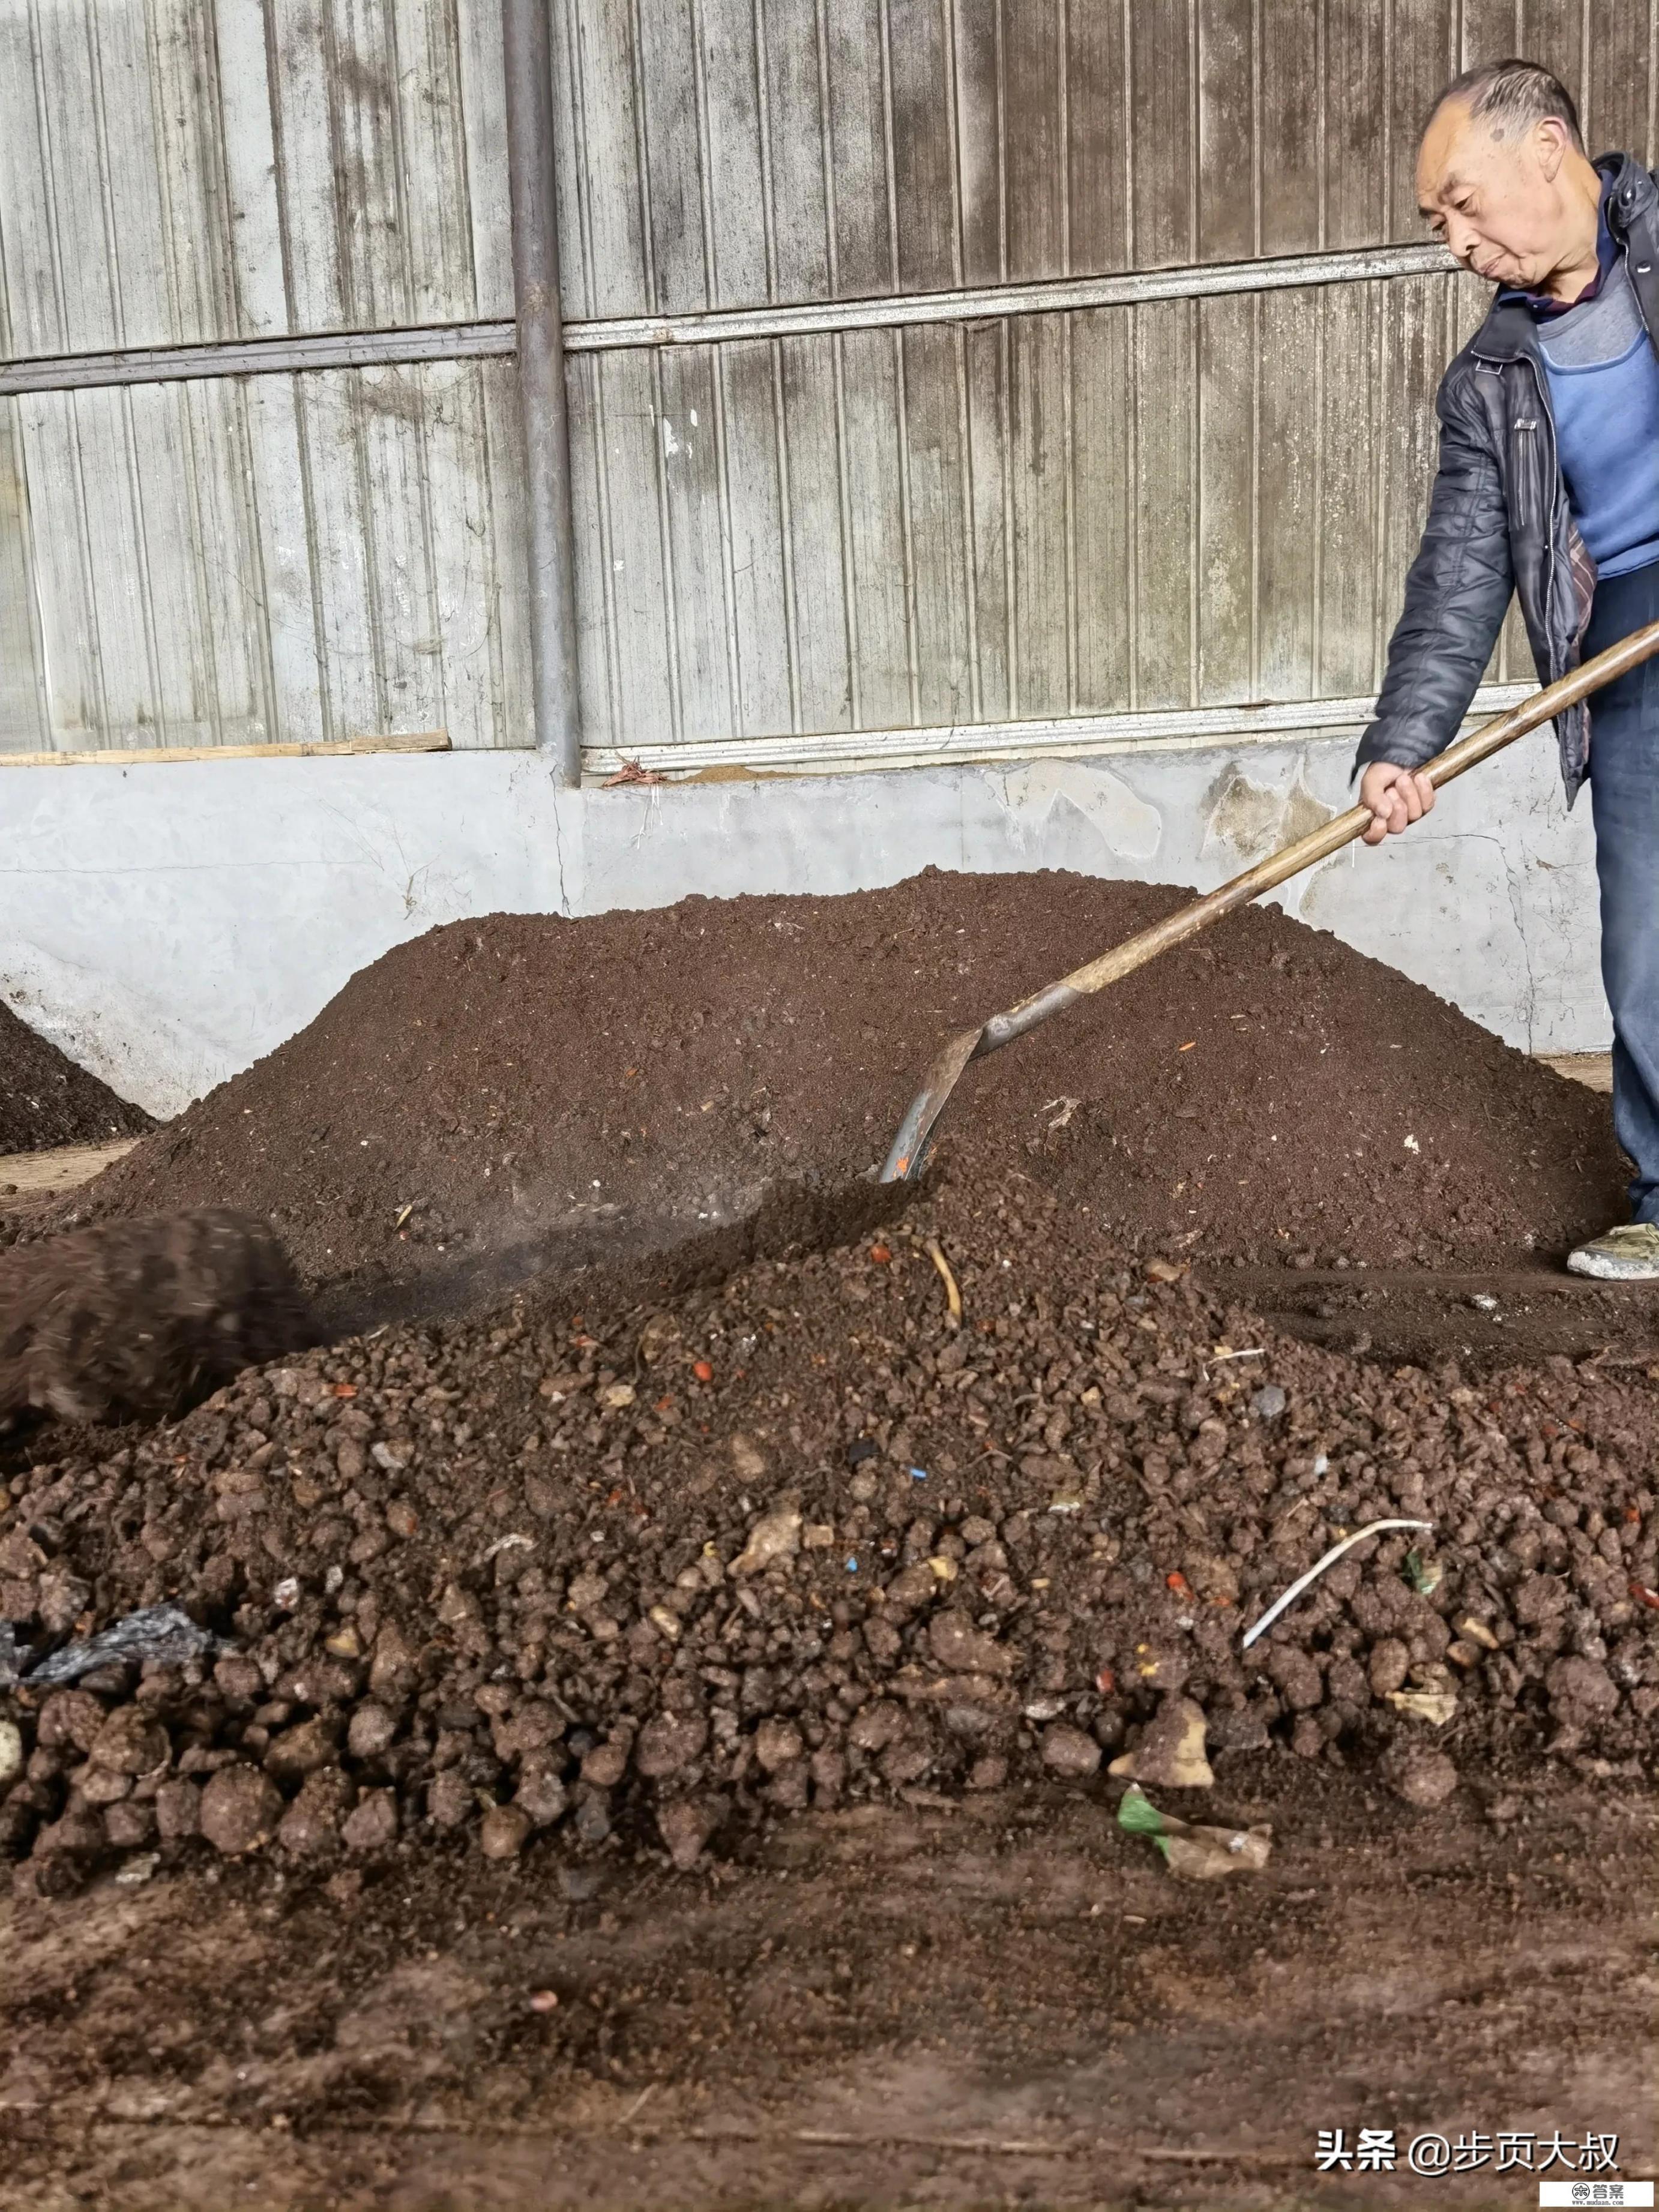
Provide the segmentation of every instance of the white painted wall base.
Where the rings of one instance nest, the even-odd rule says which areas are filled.
[[[896,881],[929,865],[974,872],[1050,868],[1210,887],[1350,800],[1351,738],[1085,761],[561,793],[536,756],[498,752],[0,771],[0,995],[118,1091],[164,1116],[250,1064],[307,1023],[351,975],[397,943],[436,925],[501,910],[577,914],[667,904],[690,893],[842,892]],[[1603,1048],[1609,1026],[1598,976],[1593,843],[1588,803],[1566,815],[1547,731],[1450,788],[1429,822],[1377,853],[1351,848],[1279,895],[1287,909],[1413,975],[1524,1049],[1556,1053]],[[1031,985],[1050,980],[1050,963],[1033,946]]]

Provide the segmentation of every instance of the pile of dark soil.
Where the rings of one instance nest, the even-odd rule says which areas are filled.
[[[0,1824],[37,1886],[68,1886],[112,1851],[272,1851],[310,1866],[414,1841],[512,1858],[544,1832],[592,1845],[617,1829],[680,1863],[778,1814],[867,1798],[927,1802],[1044,1775],[1085,1790],[1126,1744],[1149,1759],[1200,1710],[1219,1769],[1251,1751],[1370,1764],[1414,1802],[1438,1802],[1463,1759],[1647,1760],[1659,1698],[1659,1504],[1650,1483],[1659,1401],[1641,1370],[1621,1380],[1561,1359],[1472,1389],[1455,1367],[1384,1369],[1273,1336],[1209,1300],[1167,1260],[1126,1265],[1085,1217],[1018,1174],[992,1191],[949,1182],[884,1237],[748,1268],[655,1305],[573,1315],[520,1302],[486,1323],[398,1328],[241,1378],[171,1431],[46,1436],[17,1472],[0,1542],[0,1607],[32,1653],[169,1598],[228,1640],[217,1661],[105,1668],[69,1691],[12,1692],[15,1780]],[[1338,1536],[1382,1517],[1433,1523],[1366,1540],[1245,1653],[1241,1632]],[[959,1285],[964,1319],[953,1328],[931,1236]]]
[[[1052,873],[968,878],[933,872],[890,889],[840,898],[690,899],[668,910],[571,920],[501,916],[430,933],[360,973],[306,1030],[153,1137],[76,1201],[81,1213],[143,1213],[228,1203],[271,1218],[310,1283],[428,1283],[507,1254],[498,1284],[627,1251],[654,1251],[752,1212],[768,1193],[841,1188],[873,1173],[937,1045],[1182,902],[1183,892]],[[1211,1261],[1472,1264],[1495,1254],[1563,1247],[1618,1214],[1625,1173],[1602,1103],[1500,1043],[1425,989],[1274,910],[1251,909],[969,1073],[945,1123],[939,1156],[984,1176],[1016,1164],[1113,1223],[1131,1247],[1202,1250]]]
[[[155,1126],[149,1115],[127,1103],[27,1025],[3,1003],[0,1001],[0,1155],[76,1145],[94,1145],[145,1133]]]

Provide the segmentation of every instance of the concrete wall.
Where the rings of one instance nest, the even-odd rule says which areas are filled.
[[[21,1015],[125,1095],[164,1115],[246,1066],[308,1022],[350,975],[398,942],[434,926],[502,909],[572,914],[666,904],[692,892],[840,892],[895,881],[927,866],[977,872],[1052,868],[1210,887],[1348,802],[1349,739],[840,777],[560,793],[535,755],[488,753],[0,770],[0,992]],[[1378,853],[1351,848],[1280,895],[1289,910],[1405,970],[1514,1043],[1538,1052],[1599,1049],[1609,1034],[1598,973],[1593,848],[1587,803],[1565,815],[1550,737],[1540,732],[1445,793],[1431,822]],[[1032,947],[1031,985],[1049,980],[1051,963]]]

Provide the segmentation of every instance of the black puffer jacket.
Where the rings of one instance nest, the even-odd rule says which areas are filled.
[[[1582,574],[1594,574],[1570,514],[1534,321],[1524,302],[1500,301],[1443,376],[1436,405],[1441,425],[1439,465],[1420,548],[1409,573],[1402,612],[1392,638],[1376,715],[1358,750],[1357,768],[1378,760],[1416,768],[1443,748],[1455,734],[1490,658],[1513,590],[1517,593],[1540,682],[1553,682],[1577,665],[1587,609],[1573,575],[1575,549]],[[1595,166],[1613,182],[1604,206],[1609,231],[1626,258],[1640,310],[1659,352],[1659,192],[1655,178],[1628,155],[1607,155]],[[1557,718],[1556,727],[1569,805],[1587,775],[1589,721],[1582,705]]]

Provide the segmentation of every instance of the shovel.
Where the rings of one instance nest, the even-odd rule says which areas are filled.
[[[1351,809],[1221,886],[975,1029],[950,1038],[929,1069],[925,1085],[911,1103],[882,1170],[883,1182],[910,1182],[921,1174],[939,1118],[969,1064],[997,1050],[1190,938],[1213,922],[1340,850],[1363,833],[1373,817],[1364,805]],[[1514,708],[1456,740],[1423,769],[1437,789],[1659,651],[1659,622],[1637,631]]]

